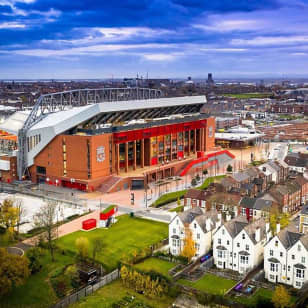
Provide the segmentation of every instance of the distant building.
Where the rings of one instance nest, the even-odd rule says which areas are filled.
[[[207,85],[210,86],[214,85],[215,83],[212,76],[212,73],[208,73]]]

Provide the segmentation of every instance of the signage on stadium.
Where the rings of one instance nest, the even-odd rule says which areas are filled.
[[[105,159],[105,147],[103,146],[101,146],[96,149],[96,154],[97,162],[103,162]]]

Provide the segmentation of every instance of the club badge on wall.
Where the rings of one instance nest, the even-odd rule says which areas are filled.
[[[97,162],[103,162],[105,159],[105,147],[103,146],[99,146],[101,147],[98,147],[96,151],[97,153]]]

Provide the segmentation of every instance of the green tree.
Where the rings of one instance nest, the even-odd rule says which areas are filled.
[[[177,205],[180,206],[181,205],[181,201],[179,197],[177,199]]]
[[[85,261],[87,258],[89,254],[89,242],[87,238],[85,237],[80,237],[76,239],[75,243],[78,253],[78,257],[79,257],[81,261]]]
[[[279,222],[280,220],[281,229],[283,229],[289,225],[289,218],[290,218],[288,213],[284,213],[282,214],[281,214],[280,218]]]
[[[9,254],[6,249],[0,247],[0,297],[10,292],[13,287],[22,285],[30,275],[29,266],[29,262],[27,258]]]
[[[93,239],[93,244],[92,257],[94,261],[96,260],[96,256],[102,252],[104,245],[103,243],[103,239],[101,237],[97,237]]]
[[[276,287],[272,297],[272,301],[275,307],[276,308],[285,308],[290,306],[290,302],[291,298],[287,290],[281,285]]]
[[[41,256],[42,258],[43,253],[42,249],[38,247],[32,247],[34,248],[30,248],[26,253],[26,255],[29,261],[29,268],[32,274],[33,274],[40,271],[42,267]]]

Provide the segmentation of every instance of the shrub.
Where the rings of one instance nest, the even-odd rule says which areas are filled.
[[[26,253],[26,255],[29,260],[29,268],[32,274],[39,272],[41,270],[42,266],[41,258],[44,254],[44,250],[38,247],[32,247],[34,248],[30,248]]]
[[[62,297],[64,297],[67,293],[69,289],[69,282],[67,278],[68,277],[62,276],[59,277],[52,280],[52,284],[57,296],[61,298]]]

